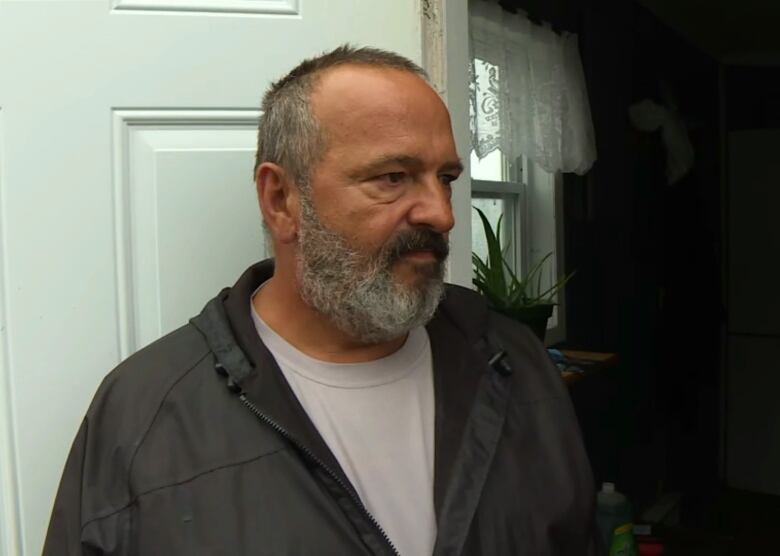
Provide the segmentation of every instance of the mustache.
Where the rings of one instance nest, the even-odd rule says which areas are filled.
[[[419,228],[400,232],[391,242],[387,247],[387,258],[388,262],[394,262],[399,259],[404,255],[411,252],[423,250],[432,252],[437,259],[441,262],[447,258],[449,254],[449,245],[443,234],[439,233],[427,228]]]

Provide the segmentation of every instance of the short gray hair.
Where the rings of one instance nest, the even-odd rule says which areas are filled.
[[[305,60],[283,77],[274,83],[264,95],[261,106],[262,115],[259,120],[257,148],[254,171],[264,162],[273,162],[288,171],[301,189],[307,189],[312,167],[319,161],[325,150],[326,140],[317,120],[311,110],[310,97],[314,86],[323,71],[340,65],[358,65],[396,69],[410,72],[427,80],[427,75],[421,67],[405,57],[389,51],[367,47],[357,48],[346,44],[319,56]]]

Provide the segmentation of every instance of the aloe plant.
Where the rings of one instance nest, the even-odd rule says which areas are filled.
[[[500,238],[503,215],[499,218],[495,232],[484,213],[478,207],[473,207],[478,213],[483,225],[488,247],[488,253],[485,261],[472,251],[472,260],[475,273],[473,283],[495,309],[504,312],[514,312],[519,309],[543,305],[555,305],[554,298],[557,292],[564,287],[574,274],[567,275],[542,292],[542,268],[552,255],[551,251],[532,266],[524,277],[518,277],[507,261],[506,255],[509,245],[502,247]]]

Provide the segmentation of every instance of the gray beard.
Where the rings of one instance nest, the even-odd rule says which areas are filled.
[[[352,338],[364,344],[375,344],[399,338],[414,328],[425,324],[431,319],[444,293],[443,273],[444,267],[443,261],[436,263],[434,270],[420,277],[418,285],[406,286],[397,282],[392,275],[392,267],[395,262],[391,249],[392,239],[375,255],[364,255],[351,248],[342,236],[326,228],[319,219],[308,193],[301,193],[301,221],[298,239],[297,276],[303,300],[324,315],[340,330]]]

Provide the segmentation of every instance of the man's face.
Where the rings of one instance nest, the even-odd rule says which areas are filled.
[[[299,277],[303,297],[340,327],[362,341],[375,342],[399,336],[430,318],[441,296],[448,233],[453,224],[450,183],[461,171],[450,127],[449,116],[438,96],[418,77],[408,72],[344,65],[323,75],[312,96],[312,107],[326,137],[326,151],[321,162],[311,173],[310,194],[303,195],[299,239]]]

